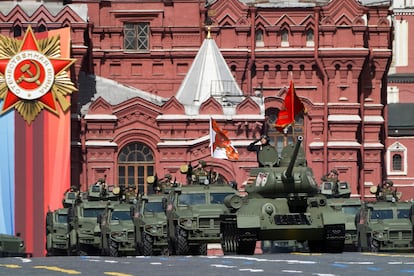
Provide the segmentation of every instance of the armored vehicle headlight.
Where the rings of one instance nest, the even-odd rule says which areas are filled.
[[[24,243],[24,241],[20,241],[19,247],[22,248],[25,246]]]
[[[193,225],[193,221],[191,219],[187,218],[186,219],[182,219],[181,222],[182,225],[188,228],[191,228]]]
[[[124,232],[112,232],[111,234],[112,238],[122,238],[126,236],[126,233]]]
[[[379,239],[380,240],[384,239],[384,235],[385,236],[383,232],[379,231],[374,231],[372,234],[375,239]]]
[[[157,225],[146,225],[148,226],[144,226],[146,227],[146,231],[150,232],[150,233],[154,234],[158,232],[158,228]]]

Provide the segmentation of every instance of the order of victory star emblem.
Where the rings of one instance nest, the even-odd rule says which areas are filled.
[[[29,125],[44,108],[59,116],[57,101],[64,113],[70,108],[70,101],[65,97],[77,90],[71,81],[66,71],[76,60],[61,58],[59,35],[53,37],[37,40],[35,37],[31,27],[29,26],[24,36],[23,40],[14,39],[0,35],[0,98],[4,102],[0,113],[3,114],[12,108],[16,109]]]

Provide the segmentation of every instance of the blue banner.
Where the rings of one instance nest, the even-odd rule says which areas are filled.
[[[14,119],[15,111],[10,111],[0,116],[0,154],[1,158],[0,167],[0,233],[14,235],[14,223],[15,189],[14,185],[15,179],[15,160],[14,156],[15,142],[15,129],[14,131],[15,121]]]

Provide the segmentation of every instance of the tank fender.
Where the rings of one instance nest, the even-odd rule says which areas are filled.
[[[333,225],[342,224],[346,224],[346,219],[345,215],[339,212],[322,212],[322,218],[324,225]]]
[[[237,218],[237,227],[240,228],[260,228],[261,224],[260,223],[260,216],[254,215],[238,215]]]

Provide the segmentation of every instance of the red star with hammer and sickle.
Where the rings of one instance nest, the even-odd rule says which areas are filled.
[[[54,82],[54,80],[45,80],[45,69],[35,60],[25,59],[26,64],[21,63],[20,68],[25,66],[30,66],[29,63],[39,67],[40,71],[39,77],[35,83],[26,83],[23,81],[18,81],[19,73],[21,79],[27,78],[32,76],[32,72],[21,72],[18,70],[13,74],[15,79],[19,84],[18,87],[27,91],[35,90],[41,83],[39,82],[50,81]],[[30,25],[26,32],[19,52],[31,50],[30,51],[39,52],[39,47]],[[68,59],[55,58],[47,57],[54,70],[54,77],[62,71],[67,69],[73,62],[72,60]],[[40,97],[33,100],[43,103],[45,107],[52,111],[57,113],[57,107],[51,89]],[[15,94],[13,90],[8,87],[7,94],[4,99],[3,112],[15,106],[20,100],[28,100],[21,98]],[[5,75],[8,64],[13,57],[0,59],[0,73]]]

